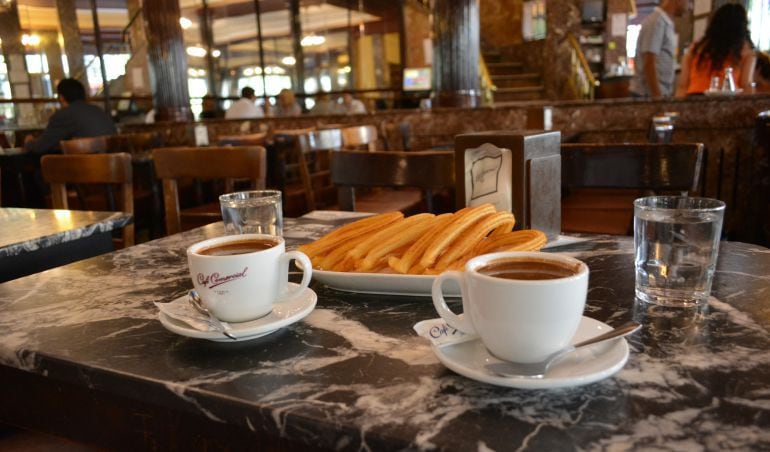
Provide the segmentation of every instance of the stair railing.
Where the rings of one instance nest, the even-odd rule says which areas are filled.
[[[497,88],[492,79],[484,57],[480,54],[479,58],[480,70],[480,86],[482,93],[482,105],[490,105],[494,103],[494,92]]]
[[[593,100],[597,82],[581,48],[574,36],[569,33],[567,36],[570,47],[570,64],[569,85],[577,99]]]

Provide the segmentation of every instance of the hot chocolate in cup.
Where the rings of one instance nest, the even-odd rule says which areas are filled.
[[[308,286],[312,273],[311,262],[304,253],[297,251],[286,252],[283,237],[259,234],[243,234],[213,238],[194,244],[187,249],[188,264],[192,281],[205,306],[220,320],[231,322],[241,322],[255,319],[271,313],[274,304],[290,300],[300,295]],[[290,290],[288,286],[288,267],[291,260],[298,260],[303,273],[302,283]]]
[[[540,252],[503,252],[479,256],[468,261],[464,272],[451,271],[443,273],[434,280],[432,291],[433,301],[438,314],[451,326],[467,334],[477,334],[491,354],[503,360],[524,363],[541,361],[554,352],[568,346],[580,323],[586,300],[589,270],[586,264],[569,256]],[[442,284],[449,279],[458,281],[461,289],[464,316],[459,316],[450,310],[443,296]]]

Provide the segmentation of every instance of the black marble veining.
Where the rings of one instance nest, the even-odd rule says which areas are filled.
[[[266,337],[243,343],[215,343],[178,336],[162,328],[153,302],[170,301],[190,289],[184,248],[197,241],[223,233],[221,223],[61,267],[0,285],[0,368],[21,370],[22,379],[53,381],[86,390],[96,400],[106,394],[120,398],[128,411],[147,404],[207,422],[210,428],[254,436],[251,447],[259,448],[258,438],[277,437],[293,446],[349,450],[439,449],[444,450],[623,450],[634,449],[683,450],[770,449],[770,249],[738,243],[722,243],[712,296],[707,306],[697,310],[671,310],[634,301],[632,243],[629,238],[601,237],[555,249],[585,259],[591,270],[586,315],[613,325],[634,318],[645,327],[629,338],[631,355],[626,367],[615,376],[587,386],[555,390],[506,389],[479,383],[448,371],[435,358],[426,342],[411,330],[416,321],[437,317],[429,298],[350,294],[313,284],[320,302],[307,319]],[[322,223],[300,220],[305,231],[322,232]],[[0,410],[7,417],[26,408],[20,403]],[[287,236],[300,229],[295,221],[287,220]]]

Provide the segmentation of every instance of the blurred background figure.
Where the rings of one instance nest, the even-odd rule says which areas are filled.
[[[342,114],[363,114],[367,113],[366,108],[363,103],[363,102],[353,97],[352,93],[348,92],[344,92],[342,97],[342,101],[340,106]]]
[[[83,84],[75,79],[67,78],[60,81],[57,86],[58,99],[62,107],[51,116],[45,130],[38,138],[26,137],[25,142],[25,147],[28,151],[38,153],[48,153],[58,151],[60,147],[60,141],[76,138],[112,135],[116,134],[116,128],[110,116],[99,107],[86,102],[86,93]]]
[[[225,119],[241,119],[260,118],[264,116],[263,109],[255,104],[256,98],[254,89],[250,87],[244,87],[241,91],[241,98],[232,104],[225,114]]]
[[[736,88],[750,93],[752,87],[756,55],[750,36],[746,11],[742,5],[732,3],[723,5],[714,13],[703,37],[691,45],[683,59],[680,77],[676,92],[677,97],[693,94],[700,94],[710,89],[712,79],[718,77],[721,88],[725,71],[728,67],[732,68],[732,75]]]
[[[220,109],[215,97],[207,93],[202,99],[202,110],[200,114],[199,119],[216,119],[224,117],[224,112]]]
[[[278,93],[276,105],[272,108],[272,115],[277,117],[294,116],[300,116],[302,113],[302,109],[296,101],[295,94],[289,89],[283,89]]]
[[[322,92],[317,95],[315,100],[315,104],[309,113],[312,115],[325,115],[338,114],[339,110],[337,104],[333,102],[328,92]]]

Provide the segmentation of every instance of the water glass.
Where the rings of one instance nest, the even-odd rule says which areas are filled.
[[[636,296],[646,302],[665,306],[690,307],[706,303],[710,292],[717,259],[719,243],[726,203],[714,199],[677,196],[654,196],[637,199],[634,203],[634,234],[636,279],[635,288]]]
[[[252,190],[224,194],[219,197],[223,221],[225,228],[225,234],[231,235],[238,234],[265,234],[277,236],[282,236],[283,222],[281,192],[276,190]]]

